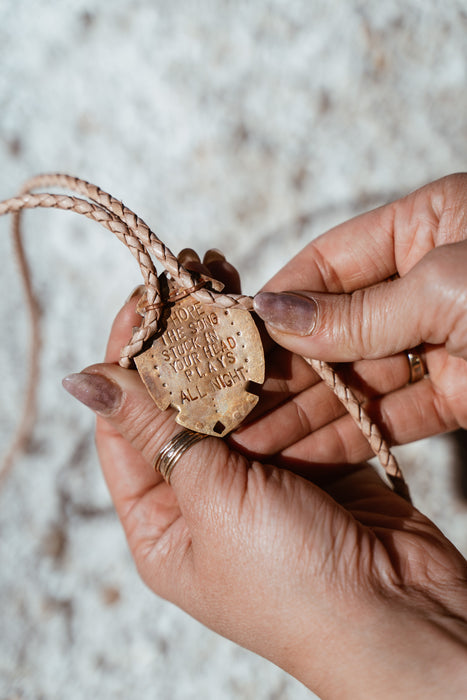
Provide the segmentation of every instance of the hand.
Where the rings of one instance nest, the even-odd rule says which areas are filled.
[[[267,284],[266,291],[301,290],[299,295],[259,295],[255,301],[255,309],[267,323],[267,329],[276,342],[295,353],[332,362],[345,362],[341,369],[344,378],[361,398],[370,399],[368,410],[391,444],[404,443],[467,425],[467,212],[465,205],[467,194],[467,175],[455,175],[431,184],[401,200],[346,222],[311,243]],[[342,461],[357,462],[369,456],[368,447],[350,417],[345,416],[333,397],[319,385],[308,388],[305,383],[296,401],[306,424],[293,438],[301,441],[280,455],[291,460],[334,462]],[[403,350],[416,346],[425,342],[425,361],[429,375],[422,381],[408,386],[408,362]],[[284,411],[280,407],[271,413],[270,422],[280,424]],[[386,281],[397,272],[401,279]]]
[[[369,467],[329,469],[319,487],[291,472],[231,451],[226,441],[210,437],[192,448],[178,461],[169,487],[150,467],[162,445],[178,431],[172,410],[161,413],[149,397],[136,373],[113,364],[136,319],[133,299],[117,316],[110,339],[106,362],[68,380],[68,389],[98,413],[97,444],[104,472],[140,574],[151,589],[176,604],[213,629],[275,662],[325,698],[340,697],[367,698],[419,697],[422,688],[426,697],[458,697],[467,669],[465,654],[466,562],[429,520],[391,492]],[[254,452],[253,424],[259,441],[270,439],[267,417],[258,417],[250,428],[250,446]],[[287,355],[293,370],[295,357]]]

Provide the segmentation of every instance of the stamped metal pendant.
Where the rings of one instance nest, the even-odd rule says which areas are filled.
[[[222,437],[238,427],[258,401],[258,397],[248,391],[249,381],[261,384],[264,380],[264,355],[262,343],[254,321],[249,311],[238,309],[222,309],[201,303],[190,294],[177,302],[166,304],[161,320],[161,329],[154,338],[150,347],[135,358],[136,367],[150,394],[160,409],[165,410],[170,404],[180,410],[176,419],[182,426],[201,433]]]

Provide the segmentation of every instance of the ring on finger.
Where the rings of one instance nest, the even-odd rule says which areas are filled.
[[[205,434],[195,432],[188,429],[184,429],[169,440],[160,450],[154,462],[154,469],[160,472],[165,481],[170,484],[171,475],[174,468],[184,453],[195,444],[201,440],[209,436]]]
[[[421,353],[421,348],[420,346],[417,348],[413,348],[405,351],[408,360],[410,376],[409,377],[409,383],[415,383],[423,379],[426,373],[426,369]]]

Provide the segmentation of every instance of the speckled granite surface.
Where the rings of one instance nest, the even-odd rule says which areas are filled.
[[[0,6],[0,199],[14,194],[24,178],[42,171],[67,171],[100,184],[141,214],[175,251],[185,246],[222,248],[242,271],[246,291],[251,293],[308,241],[331,225],[447,173],[467,168],[467,57],[467,12],[464,0],[447,3],[394,0],[390,3],[328,0],[274,0],[267,2],[114,0],[110,2],[3,0]],[[92,416],[63,393],[60,377],[101,358],[110,321],[140,275],[128,252],[104,230],[69,213],[36,211],[26,216],[27,245],[42,306],[45,337],[39,411],[31,445],[0,494],[0,697],[10,700],[154,699],[169,700],[299,700],[312,694],[272,665],[218,637],[147,591],[137,577],[98,467],[93,445]],[[460,490],[460,470],[451,437],[423,442],[400,450],[418,504],[467,553],[467,503]],[[20,406],[27,347],[27,325],[5,220],[1,221],[0,245],[2,260],[0,315],[3,328],[0,436],[5,445]]]

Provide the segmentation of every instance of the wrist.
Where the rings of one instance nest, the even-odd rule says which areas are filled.
[[[299,656],[295,657],[287,670],[324,700],[344,699],[365,700],[402,698],[409,700],[423,697],[427,700],[432,698],[455,699],[462,697],[467,685],[467,622],[456,616],[427,613],[407,606],[385,603],[380,608],[361,606],[357,614],[349,615],[345,605],[340,619],[336,608],[334,622],[320,640],[310,639],[310,646],[304,645]]]

